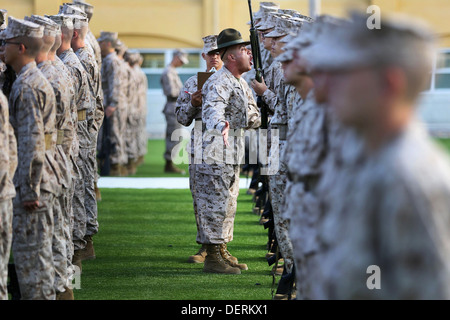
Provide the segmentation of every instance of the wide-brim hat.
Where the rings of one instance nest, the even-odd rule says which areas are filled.
[[[241,33],[237,30],[235,29],[229,28],[220,32],[220,33],[217,38],[217,50],[220,50],[232,46],[240,44],[247,45],[251,43],[250,41],[245,41],[242,37]]]

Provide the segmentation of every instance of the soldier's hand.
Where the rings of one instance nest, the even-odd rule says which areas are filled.
[[[31,212],[36,210],[39,206],[39,201],[37,200],[33,201],[25,201],[23,202],[23,206],[25,209],[26,210]]]
[[[105,110],[105,116],[108,118],[113,114],[117,107],[108,106]]]
[[[265,83],[264,80],[264,78],[262,78],[262,82],[260,84],[256,79],[252,80],[251,85],[253,89],[258,96],[262,96],[264,93],[268,88]]]
[[[202,96],[201,89],[192,94],[191,99],[191,104],[195,107],[201,107],[202,105]]]
[[[222,135],[225,146],[227,147],[229,146],[228,137],[230,126],[229,127],[229,122],[227,121],[225,121],[225,126],[222,130]]]

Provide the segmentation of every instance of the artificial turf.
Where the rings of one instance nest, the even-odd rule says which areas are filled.
[[[76,300],[255,300],[271,299],[272,280],[271,269],[264,257],[266,253],[267,232],[258,222],[258,216],[252,213],[252,198],[243,191],[239,197],[235,225],[234,239],[228,246],[230,252],[242,262],[248,264],[249,269],[238,275],[207,274],[202,272],[203,265],[187,263],[188,257],[196,252],[200,246],[195,242],[196,230],[191,197],[189,190],[160,190],[104,189],[102,193],[102,200],[99,204],[99,232],[94,238],[97,259],[83,262],[82,272],[79,290],[73,290]]]
[[[267,238],[267,232],[259,222],[259,217],[252,212],[253,203],[252,196],[246,194],[246,190],[242,190],[239,197],[235,223],[234,239],[228,246],[229,251],[242,263],[246,263],[250,268],[239,275],[210,274],[202,272],[203,264],[193,264],[186,262],[189,256],[196,253],[200,246],[195,241],[196,227],[190,190],[137,189],[101,189],[102,199],[98,204],[99,233],[94,237],[96,259],[83,262],[79,285],[81,289],[74,289],[75,300],[270,300],[272,296],[272,280],[271,270],[265,258]],[[135,177],[179,177],[184,176],[179,174],[167,174],[163,172],[164,166],[162,155],[164,147],[164,140],[150,140],[144,164],[139,167]],[[179,166],[187,171],[187,165]]]

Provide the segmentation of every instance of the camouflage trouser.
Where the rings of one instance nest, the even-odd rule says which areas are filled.
[[[12,199],[0,201],[0,300],[8,300],[7,282],[8,272],[8,264],[10,256],[11,247],[12,241],[12,226],[13,212]]]
[[[167,107],[167,112],[165,113],[166,125],[165,141],[166,145],[164,156],[165,161],[171,161],[172,159],[171,155],[172,151],[172,149],[180,142],[178,141],[172,141],[171,138],[172,134],[174,130],[182,128],[182,125],[177,121],[176,116],[174,112],[174,107]],[[168,111],[172,110],[172,112]]]
[[[273,213],[274,227],[279,250],[284,260],[284,264],[288,273],[292,272],[294,261],[292,244],[289,235],[289,220],[284,218],[283,211],[284,207],[286,182],[287,182],[287,171],[285,163],[279,161],[279,170],[277,174],[269,176],[269,191]],[[285,145],[285,141],[280,141],[280,155],[284,151]]]
[[[66,222],[64,218],[63,208],[64,202],[63,204],[64,198],[62,194],[57,196],[54,202],[53,211],[54,226],[53,233],[53,240],[52,244],[53,256],[55,271],[55,282],[54,284],[56,293],[60,292],[64,292],[67,285],[67,279],[68,275],[67,266],[67,253],[65,229],[66,229]],[[64,192],[67,190],[63,188]]]
[[[78,155],[77,162],[80,172],[80,176],[75,182],[74,188],[73,205],[72,203],[74,221],[73,236],[74,250],[84,249],[86,242],[83,238],[87,235],[93,235],[98,232],[97,209],[97,203],[94,185],[97,170],[96,153],[95,147],[93,148],[81,148]]]
[[[12,251],[22,299],[25,300],[55,300],[55,295],[54,282],[55,276],[55,272],[52,249],[53,233],[53,211],[55,196],[52,194],[41,190],[39,199],[40,207],[33,212],[29,212],[24,209],[19,193],[13,200],[14,211],[13,220],[13,235]]]
[[[75,273],[75,267],[72,262],[74,252],[73,235],[73,227],[74,223],[73,210],[74,183],[75,179],[72,179],[69,189],[63,189],[62,202],[63,213],[64,223],[64,236],[66,240],[66,248],[67,270],[67,275],[68,283],[70,283]]]
[[[239,192],[239,166],[235,165],[217,164],[212,165],[202,164],[196,165],[195,179],[196,189],[195,195],[197,199],[196,203],[197,207],[199,230],[197,234],[197,242],[203,244],[218,244],[227,243],[233,240],[234,223],[237,203],[237,199]]]
[[[114,112],[109,119],[111,122],[111,129],[110,134],[111,144],[115,146],[112,153],[110,154],[110,158],[111,164],[124,164],[123,160],[125,156],[124,152],[125,148],[124,136],[120,130],[120,125],[121,117],[119,107]]]
[[[318,200],[313,193],[305,190],[305,186],[302,182],[296,183],[288,181],[286,186],[285,199],[285,208],[284,212],[285,218],[290,220],[290,228],[289,233],[293,248],[295,262],[297,283],[298,298],[305,299],[310,299],[311,295],[314,290],[316,280],[312,275],[311,265],[314,267],[314,262],[311,258],[318,250],[316,234],[316,229],[319,212],[319,205]]]
[[[189,166],[189,185],[193,200],[193,206],[196,223],[197,229],[197,233],[201,232],[201,230],[199,227],[199,222],[197,208],[197,197],[196,193],[197,189],[196,184],[196,165],[192,163]],[[204,238],[204,234],[197,237],[200,238]]]
[[[139,125],[137,119],[135,119],[135,117],[130,116],[127,120],[127,124],[125,134],[125,142],[127,159],[129,160],[132,159],[136,160],[138,157],[138,134],[137,129],[138,131]]]
[[[139,124],[137,130],[139,131],[137,132],[138,138],[138,156],[143,156],[147,154],[148,148],[148,140],[146,126],[146,120],[143,116],[139,118]]]

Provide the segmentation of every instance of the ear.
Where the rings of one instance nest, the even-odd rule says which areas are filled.
[[[78,38],[78,31],[74,30],[73,33],[73,38],[72,36],[73,39]]]
[[[385,87],[384,86],[385,93],[389,95],[389,96],[402,97],[406,96],[407,90],[408,85],[406,76],[403,70],[399,68],[395,67],[391,67],[386,69],[384,73],[384,77]]]

